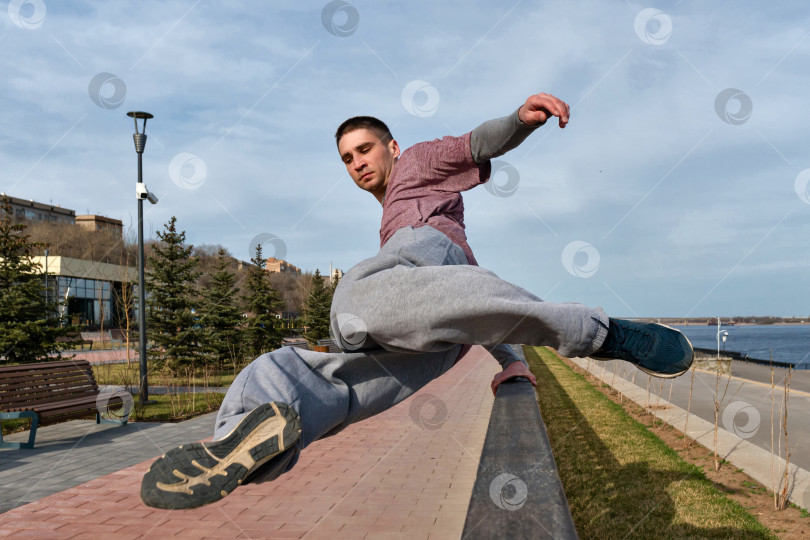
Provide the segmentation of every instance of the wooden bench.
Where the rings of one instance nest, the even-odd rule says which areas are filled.
[[[59,344],[70,345],[74,346],[79,345],[83,351],[85,345],[89,345],[89,350],[92,350],[93,344],[93,340],[87,339],[79,332],[68,332],[65,336],[57,337],[55,341]]]
[[[132,400],[126,400],[119,394],[100,394],[91,366],[86,360],[69,360],[30,364],[13,365],[0,367],[0,421],[7,419],[30,418],[31,422],[29,438],[27,443],[4,442],[0,430],[0,448],[33,448],[38,426],[69,419],[95,415],[97,423],[108,421],[126,425]],[[118,416],[110,407],[124,406],[119,420],[104,418],[102,413]]]

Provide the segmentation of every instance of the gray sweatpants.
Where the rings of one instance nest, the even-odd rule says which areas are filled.
[[[298,448],[392,407],[452,367],[465,344],[483,344],[504,367],[519,360],[507,343],[552,346],[565,356],[587,356],[600,347],[606,335],[609,317],[599,308],[589,308],[581,304],[543,302],[540,298],[480,267],[468,265],[463,251],[442,233],[428,226],[403,228],[396,232],[375,256],[354,266],[340,281],[334,295],[331,313],[331,333],[345,353],[322,353],[285,347],[259,357],[239,374],[226,395],[216,420],[215,439],[224,437],[248,412],[265,402],[278,401],[291,405],[301,416],[303,431]]]

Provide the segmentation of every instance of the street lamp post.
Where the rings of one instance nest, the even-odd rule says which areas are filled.
[[[136,186],[136,195],[138,202],[138,270],[139,310],[139,361],[140,367],[139,398],[140,404],[147,404],[148,398],[147,362],[146,347],[146,318],[144,272],[145,263],[144,258],[143,227],[143,200],[147,199],[153,204],[157,204],[157,198],[147,190],[143,181],[142,158],[147,138],[145,128],[147,120],[154,117],[151,113],[137,111],[127,112],[127,116],[132,117],[135,123],[135,131],[133,137],[138,160],[138,180]],[[139,133],[138,124],[139,119],[143,120],[142,128]]]
[[[721,329],[721,321],[719,317],[717,319],[717,359],[720,360],[720,341],[722,336],[723,346],[723,351],[725,351],[725,343],[728,335],[727,331]]]

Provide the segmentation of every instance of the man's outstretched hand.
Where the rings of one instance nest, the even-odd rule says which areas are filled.
[[[498,386],[503,382],[518,377],[523,377],[529,380],[533,386],[537,386],[536,378],[523,362],[517,361],[509,365],[501,372],[495,375],[491,384],[493,394],[496,394]]]
[[[530,96],[520,108],[518,113],[521,121],[527,125],[536,125],[544,123],[552,116],[559,117],[559,127],[564,128],[569,121],[570,109],[568,105],[558,98],[552,95],[544,93],[541,93]]]

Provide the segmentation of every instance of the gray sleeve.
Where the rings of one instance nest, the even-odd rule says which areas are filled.
[[[484,346],[485,349],[496,359],[503,369],[504,369],[514,362],[521,362],[527,365],[527,362],[522,357],[522,351],[519,355],[513,346],[508,344],[500,344],[493,346]]]
[[[528,126],[519,119],[518,110],[507,116],[487,121],[474,129],[471,134],[470,144],[473,158],[476,163],[483,163],[493,158],[498,157],[515,148],[523,142],[535,129],[543,124]]]

